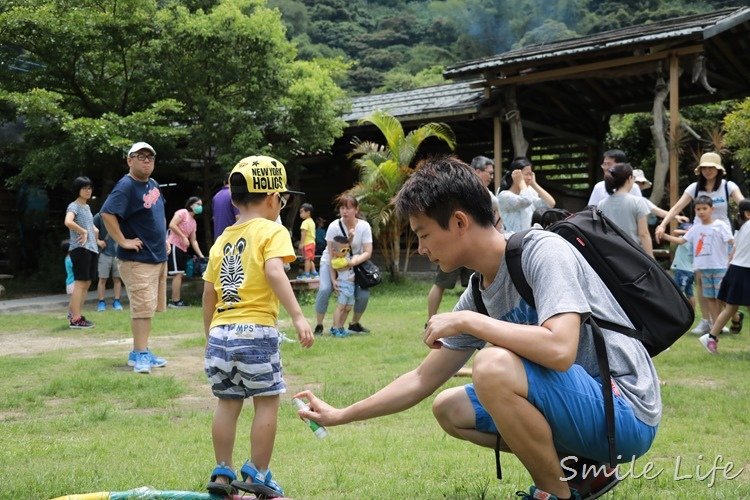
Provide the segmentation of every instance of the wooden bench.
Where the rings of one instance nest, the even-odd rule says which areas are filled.
[[[314,290],[319,288],[319,279],[315,278],[316,279],[290,279],[290,283],[294,291]]]

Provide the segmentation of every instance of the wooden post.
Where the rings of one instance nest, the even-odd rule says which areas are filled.
[[[680,118],[679,113],[679,58],[675,55],[671,55],[669,62],[669,107],[670,111],[669,136],[670,141],[669,144],[670,152],[669,156],[670,202],[670,206],[674,206],[678,199],[678,187],[679,147],[678,130]],[[676,227],[676,221],[674,218],[671,223],[672,230]]]
[[[495,194],[499,188],[502,175],[502,133],[501,129],[502,125],[500,117],[496,115],[493,118],[493,146],[495,170],[494,181],[494,190]]]

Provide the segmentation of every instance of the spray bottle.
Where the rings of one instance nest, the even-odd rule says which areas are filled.
[[[320,425],[314,421],[304,418],[304,421],[310,428],[314,433],[316,437],[321,439],[327,437],[328,433],[325,427]],[[298,398],[293,398],[292,402],[297,410],[309,410],[309,406],[302,400]]]

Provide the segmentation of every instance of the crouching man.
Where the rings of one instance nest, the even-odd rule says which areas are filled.
[[[400,215],[406,216],[419,239],[419,252],[448,272],[465,265],[481,274],[480,294],[490,316],[479,314],[469,287],[452,312],[434,315],[427,324],[422,340],[431,349],[419,366],[401,376],[371,396],[342,409],[332,407],[307,390],[297,395],[309,399],[311,409],[299,414],[328,427],[404,411],[431,395],[466,363],[475,350],[479,350],[473,364],[472,384],[442,391],[434,400],[433,411],[441,427],[454,437],[493,449],[499,432],[499,449],[515,454],[528,471],[534,484],[524,498],[564,499],[595,498],[612,488],[619,481],[614,473],[595,477],[571,477],[570,467],[582,461],[566,459],[561,467],[561,457],[586,457],[589,463],[607,463],[609,455],[603,398],[592,335],[584,320],[590,315],[633,328],[630,321],[586,260],[560,236],[544,231],[531,231],[525,238],[521,267],[534,292],[536,310],[523,301],[511,282],[505,264],[506,237],[493,227],[492,205],[486,188],[470,168],[455,157],[442,157],[423,162],[398,193],[395,202]],[[643,344],[620,333],[603,330],[608,352],[615,412],[616,454],[623,463],[643,454],[652,446],[662,409],[657,373]]]

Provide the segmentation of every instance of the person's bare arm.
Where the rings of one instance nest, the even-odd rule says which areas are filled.
[[[75,216],[75,212],[66,212],[64,223],[67,228],[75,232],[79,235],[78,242],[80,245],[84,245],[86,243],[88,236],[88,231],[74,221]]]
[[[730,196],[734,201],[738,203],[742,201],[744,198],[743,193],[742,195],[741,189],[738,188],[731,193]]]
[[[664,217],[661,223],[655,228],[655,237],[657,242],[659,242],[665,233],[666,228],[673,218],[691,203],[692,199],[689,194],[684,193],[680,198]]]
[[[650,234],[648,229],[648,225],[646,216],[642,216],[637,221],[637,228],[638,234],[643,250],[649,255],[653,258],[653,246]]]
[[[218,296],[216,291],[212,282],[204,281],[204,287],[202,297],[202,311],[204,327],[204,333],[207,340],[208,338],[211,324],[216,305],[218,301]]]
[[[661,238],[665,240],[668,242],[678,244],[683,244],[688,243],[686,239],[682,237],[674,236],[668,233],[664,233]]]
[[[530,186],[536,191],[538,195],[544,202],[549,208],[554,208],[556,201],[552,195],[550,194],[542,187],[536,182],[536,177],[534,172],[532,172],[532,180]]]
[[[363,263],[370,259],[372,255],[373,247],[372,243],[367,243],[362,246],[363,251],[359,254],[351,257],[349,261],[349,266],[352,267]]]
[[[301,417],[308,418],[322,425],[333,426],[364,420],[400,412],[413,406],[428,397],[460,369],[470,357],[474,350],[453,350],[442,348],[431,350],[426,357],[417,368],[399,377],[372,395],[344,408],[338,409],[315,396],[312,391],[302,391],[294,396],[307,399],[310,404],[310,410],[299,411]]]
[[[429,320],[424,335],[424,342],[429,346],[440,339],[460,334],[464,332],[497,346],[505,348],[522,357],[545,367],[560,371],[567,370],[574,362],[577,352],[581,320],[580,314],[574,312],[557,314],[549,318],[541,325],[522,325],[495,319],[474,311],[463,310],[433,315]]]
[[[194,232],[190,235],[189,239],[190,245],[193,250],[198,257],[202,259],[206,258],[203,254],[197,241],[196,233]]]
[[[272,258],[265,261],[264,270],[266,278],[273,291],[290,316],[297,332],[300,343],[303,347],[308,348],[313,345],[314,339],[312,330],[297,301],[288,278],[285,273],[283,260],[280,258]]]
[[[103,223],[104,223],[110,236],[114,239],[121,248],[138,251],[142,250],[143,244],[139,238],[128,239],[123,236],[118,220],[115,215],[107,213],[102,213],[101,215]]]

